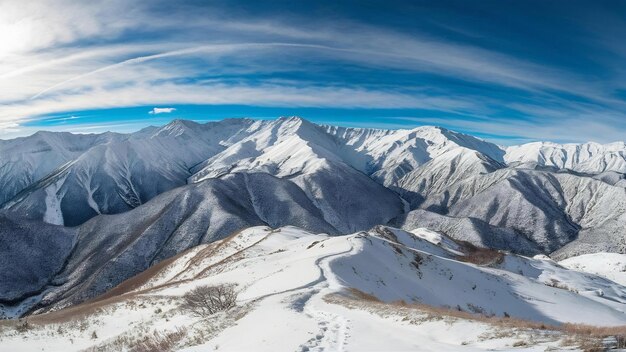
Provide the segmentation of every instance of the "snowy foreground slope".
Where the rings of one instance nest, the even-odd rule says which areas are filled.
[[[148,341],[167,338],[170,350],[202,351],[211,350],[320,351],[407,350],[440,351],[520,350],[575,349],[598,340],[584,340],[556,326],[566,323],[580,323],[609,326],[626,324],[626,288],[601,277],[567,269],[548,259],[535,259],[479,249],[427,229],[417,229],[411,232],[380,226],[369,231],[339,236],[312,233],[292,227],[273,229],[262,226],[241,231],[223,240],[199,246],[175,256],[128,280],[106,294],[86,303],[28,318],[28,323],[13,321],[0,324],[0,340],[4,349],[15,351],[71,351],[93,347],[97,350],[128,350]],[[229,311],[204,318],[193,317],[179,308],[180,297],[195,287],[235,283],[238,294],[237,306]],[[527,319],[538,323],[522,322],[513,318]],[[423,304],[451,309],[429,308]]]
[[[587,254],[569,258],[559,262],[559,264],[567,268],[590,273],[602,276],[622,285],[626,285],[626,255],[617,253],[605,253],[601,252],[599,253]]]

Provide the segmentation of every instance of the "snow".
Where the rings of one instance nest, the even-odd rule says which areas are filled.
[[[293,182],[318,212],[318,220],[343,233],[367,229],[375,224],[391,224],[411,229],[419,219],[437,223],[437,230],[455,231],[457,239],[471,239],[472,243],[533,255],[539,253],[554,255],[558,259],[596,251],[617,252],[625,224],[626,192],[623,170],[624,143],[565,145],[550,143],[534,143],[503,149],[495,144],[438,127],[424,126],[409,130],[390,130],[320,126],[297,117],[287,117],[274,120],[231,119],[203,124],[177,119],[162,127],[153,127],[128,135],[106,134],[80,137],[69,134],[43,133],[2,143],[0,152],[0,194],[0,199],[8,198],[1,208],[19,216],[75,227],[100,214],[123,213],[140,206],[162,193],[192,183],[200,183],[241,173],[264,173]],[[263,184],[246,182],[247,190],[237,198],[251,198],[257,215],[263,215],[269,209],[255,201]],[[258,216],[270,226],[303,225],[299,223],[271,222],[276,218]],[[437,220],[417,209],[441,215]],[[402,216],[410,220],[405,224],[398,221]]]
[[[77,227],[61,242],[58,256],[42,258],[43,247],[27,245],[30,236],[15,241],[20,250],[7,257],[37,255],[36,263],[52,261],[50,268],[27,267],[6,279],[12,296],[24,298],[24,302],[0,307],[10,316],[43,300],[44,309],[55,309],[90,299],[159,262],[168,264],[136,289],[147,297],[178,297],[199,284],[238,283],[241,304],[253,307],[241,320],[216,334],[209,345],[244,349],[262,345],[269,350],[283,343],[292,350],[353,349],[382,348],[385,340],[398,349],[415,349],[426,345],[434,350],[453,350],[468,341],[467,349],[504,348],[512,341],[482,341],[477,337],[490,327],[460,320],[448,325],[435,321],[416,326],[402,321],[402,317],[376,314],[371,306],[352,309],[325,299],[354,287],[387,303],[398,300],[558,324],[566,322],[611,325],[624,325],[626,270],[624,255],[605,252],[622,250],[626,203],[624,143],[564,145],[541,142],[503,149],[483,140],[429,125],[411,130],[358,129],[316,125],[294,116],[271,121],[239,119],[202,124],[181,120],[128,135],[105,134],[80,137],[68,134],[44,133],[0,144],[0,202],[7,214]],[[531,258],[506,253],[500,262],[480,266],[466,262],[464,242],[531,255],[547,253],[557,260],[583,253],[603,252],[577,256],[557,263],[542,255]],[[112,339],[123,330],[106,316],[98,318],[99,323],[116,326],[102,335]],[[260,224],[278,227],[288,224],[340,236],[313,233],[291,227],[241,229]],[[149,313],[131,318],[152,329]],[[36,288],[14,285],[33,275]],[[407,231],[378,226],[364,233],[376,224],[393,224]],[[11,227],[2,234],[21,234],[23,230]],[[77,238],[71,254],[67,240]],[[45,235],[58,231],[41,225]],[[170,263],[165,260],[191,248]],[[285,337],[285,329],[294,328],[293,336]],[[87,338],[75,347],[94,344]],[[171,330],[173,324],[155,325]]]
[[[42,311],[79,303],[103,293],[143,270],[198,244],[214,241],[247,227],[261,224],[276,227],[294,225],[334,235],[366,230],[378,224],[391,224],[413,232],[397,232],[397,241],[406,246],[429,253],[438,266],[452,270],[435,258],[453,259],[463,251],[452,238],[479,246],[507,250],[526,255],[548,254],[557,260],[582,253],[620,251],[626,218],[626,192],[623,175],[613,170],[590,175],[527,166],[528,160],[517,161],[516,156],[532,156],[536,147],[546,167],[588,167],[595,156],[618,158],[624,145],[560,146],[548,143],[504,150],[483,140],[430,125],[409,130],[360,129],[316,125],[300,118],[292,117],[269,121],[238,119],[202,124],[181,120],[128,135],[106,134],[81,138],[68,134],[46,133],[3,143],[0,153],[4,167],[0,179],[20,179],[20,186],[0,188],[10,193],[21,192],[2,207],[8,214],[76,227],[77,248],[61,259],[68,264],[58,273],[45,272],[40,281],[49,289],[44,297]],[[545,286],[554,280],[589,300],[607,306],[601,297],[619,297],[620,289],[567,276],[546,265],[526,261],[524,268],[537,268],[546,274],[530,278],[531,283]],[[456,306],[453,297],[441,296],[409,281],[399,291],[413,290],[414,297],[430,300],[431,304]],[[472,287],[469,283],[495,274],[483,270],[473,271],[456,262],[461,275],[473,275],[461,286]],[[254,285],[282,288],[293,280],[279,276]],[[507,285],[496,288],[512,300],[517,291],[508,288],[525,280],[506,279]],[[489,307],[496,303],[476,297],[461,303]],[[549,321],[559,321],[559,310],[537,314]],[[26,270],[11,278],[10,285],[30,279]],[[452,289],[461,283],[447,283],[432,275],[433,284]],[[33,296],[27,303],[29,307],[42,296],[21,291],[19,297]],[[301,268],[304,279],[316,271],[308,263]],[[344,278],[375,292],[376,288],[349,276]],[[387,283],[384,273],[371,269],[370,279],[376,277]],[[548,156],[546,150],[566,149],[567,153]],[[379,263],[393,272],[397,263]],[[167,279],[189,275],[173,271]],[[504,314],[496,305],[492,312]],[[28,168],[16,167],[23,160]],[[371,262],[380,262],[376,254]],[[523,311],[523,304],[513,308]]]
[[[621,285],[626,285],[626,254],[610,253],[605,253],[601,252],[599,253],[587,254],[573,257],[560,261],[559,264],[569,269],[590,273],[604,277]]]
[[[535,142],[516,146],[508,147],[504,158],[508,164],[517,163],[535,163],[542,166],[552,166],[561,169],[569,169],[581,172],[596,174],[608,171],[613,171],[622,173],[626,173],[626,144],[623,142],[618,142],[606,144],[600,144],[592,142],[579,144],[559,144],[548,142]]]
[[[336,262],[354,256],[367,249],[364,245],[367,240],[378,240],[364,233],[330,238],[325,236],[294,234],[295,228],[285,229],[267,236],[267,231],[259,228],[248,231],[265,231],[256,234],[255,238],[268,236],[254,247],[262,245],[280,265],[276,266],[267,259],[261,260],[257,251],[247,255],[255,263],[242,263],[243,268],[232,268],[229,273],[221,272],[206,279],[212,282],[238,282],[244,288],[242,300],[257,300],[263,298],[258,308],[244,317],[238,324],[227,329],[207,343],[186,349],[186,351],[221,350],[249,350],[270,351],[281,350],[314,351],[331,350],[335,351],[350,350],[406,350],[451,351],[462,349],[473,351],[488,349],[504,349],[508,341],[480,341],[480,336],[491,328],[486,324],[463,322],[428,322],[418,326],[407,323],[402,316],[382,317],[367,310],[354,310],[335,304],[330,304],[323,299],[329,294],[342,291],[347,283],[342,274],[337,275]],[[264,281],[271,281],[272,285],[249,283],[257,277]],[[245,274],[234,273],[245,268]],[[396,232],[400,235],[411,236],[407,233]],[[312,272],[306,268],[319,268]],[[290,258],[286,263],[282,256]],[[291,288],[284,284],[289,280]],[[475,344],[466,344],[474,339]],[[277,248],[285,251],[276,253]],[[293,250],[301,253],[296,255]]]
[[[312,233],[293,227],[273,229],[261,226],[247,229],[221,241],[196,247],[172,261],[151,275],[145,283],[128,291],[84,319],[88,327],[81,332],[62,325],[68,332],[54,334],[57,323],[27,332],[28,338],[7,330],[0,330],[3,347],[13,351],[56,350],[71,337],[72,344],[63,346],[68,351],[110,344],[122,337],[137,339],[151,331],[172,331],[178,328],[190,329],[195,338],[187,337],[179,342],[178,349],[185,351],[226,350],[291,351],[323,351],[403,350],[456,351],[509,350],[516,341],[530,341],[524,350],[540,350],[561,346],[562,335],[547,336],[545,332],[531,338],[532,332],[493,326],[488,323],[450,317],[444,318],[410,306],[395,306],[385,302],[400,300],[502,315],[506,312],[512,316],[553,324],[573,322],[601,325],[626,325],[625,302],[626,288],[594,275],[566,269],[552,261],[505,254],[503,260],[490,266],[479,266],[462,261],[462,246],[445,236],[426,229],[417,229],[411,232],[380,226],[369,231],[340,236]],[[176,309],[178,297],[199,285],[234,284],[239,292],[239,313],[219,315],[205,322],[188,316]],[[380,303],[351,297],[349,287],[380,298]],[[197,329],[208,329],[206,335],[197,335]],[[97,331],[98,339],[90,339],[92,331]],[[601,289],[604,295],[593,295]]]

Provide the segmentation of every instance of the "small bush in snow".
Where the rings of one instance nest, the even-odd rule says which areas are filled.
[[[523,347],[528,345],[528,343],[522,340],[514,342],[512,346],[515,347]]]
[[[478,247],[468,242],[460,241],[460,243],[464,248],[466,253],[462,256],[459,256],[457,259],[461,261],[472,263],[478,265],[485,266],[489,266],[503,263],[504,257],[504,253],[494,249],[484,248]]]
[[[167,352],[177,350],[176,346],[181,340],[187,336],[187,330],[184,328],[178,328],[174,331],[168,332],[160,332],[154,331],[152,335],[145,336],[142,340],[135,344],[131,350],[133,352],[151,352],[156,351]]]
[[[236,305],[237,294],[234,285],[221,285],[217,286],[200,286],[190,291],[183,296],[183,303],[181,307],[183,310],[187,311],[196,316],[201,317],[206,317],[222,311],[228,310]]]
[[[26,319],[25,321],[18,323],[15,327],[16,331],[19,333],[24,333],[32,329],[32,327]]]

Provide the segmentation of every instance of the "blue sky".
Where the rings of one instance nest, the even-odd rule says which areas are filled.
[[[316,122],[360,127],[409,128],[424,124],[438,125],[479,136],[505,145],[540,140],[563,142],[606,141],[626,140],[626,2],[561,0],[405,1],[152,1],[0,0],[0,139],[26,135],[40,129],[88,133],[108,130],[128,132],[150,125],[163,124],[176,117],[205,121],[230,117],[272,118],[295,114]]]

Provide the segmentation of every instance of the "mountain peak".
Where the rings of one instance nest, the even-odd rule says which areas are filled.
[[[298,127],[303,126],[318,127],[320,126],[307,120],[299,116],[282,116],[276,120],[281,124],[283,125],[296,126]]]
[[[170,126],[181,127],[191,128],[194,128],[200,125],[200,124],[192,120],[184,119],[174,119],[164,127]]]
[[[163,136],[168,135],[177,137],[194,131],[199,128],[200,124],[191,120],[178,119],[174,119],[169,123],[160,128],[156,131],[154,135]]]
[[[289,122],[303,122],[305,121],[311,123],[305,119],[301,117],[296,115],[291,115],[293,116],[282,116],[277,119],[279,120]]]

